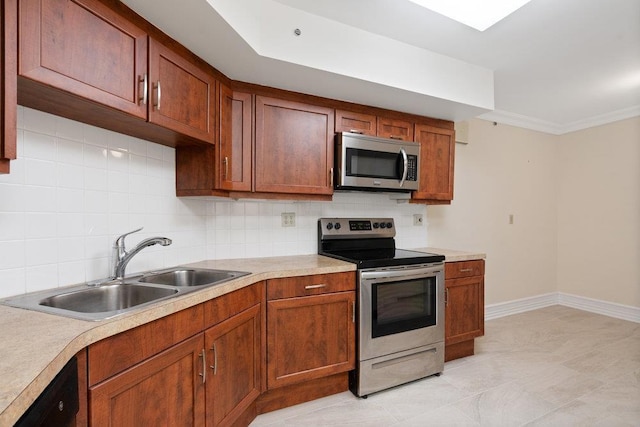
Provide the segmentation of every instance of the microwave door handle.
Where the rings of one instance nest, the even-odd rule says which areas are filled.
[[[402,155],[403,161],[403,172],[401,180],[399,186],[402,187],[407,177],[408,171],[408,159],[407,154],[404,148],[400,148],[400,154]]]

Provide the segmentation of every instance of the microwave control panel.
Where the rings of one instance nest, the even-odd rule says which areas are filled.
[[[417,181],[417,177],[418,157],[415,155],[408,155],[407,158],[408,162],[407,163],[407,176],[406,180],[409,181]]]

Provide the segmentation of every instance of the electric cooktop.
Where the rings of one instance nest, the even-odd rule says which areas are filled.
[[[446,258],[442,255],[399,249],[395,248],[395,226],[393,218],[319,218],[318,223],[318,254],[327,256],[355,263],[359,269],[422,264],[442,262]]]

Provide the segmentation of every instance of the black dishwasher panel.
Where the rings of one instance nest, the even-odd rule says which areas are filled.
[[[16,427],[51,426],[67,427],[72,425],[79,408],[78,387],[78,370],[76,357],[73,357],[58,374],[15,425]]]

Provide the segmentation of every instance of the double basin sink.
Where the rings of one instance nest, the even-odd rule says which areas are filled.
[[[101,320],[113,317],[144,305],[153,303],[207,287],[214,286],[250,274],[249,272],[180,267],[150,272],[137,276],[81,285],[63,289],[57,289],[14,297],[2,301],[7,305],[87,320]]]

